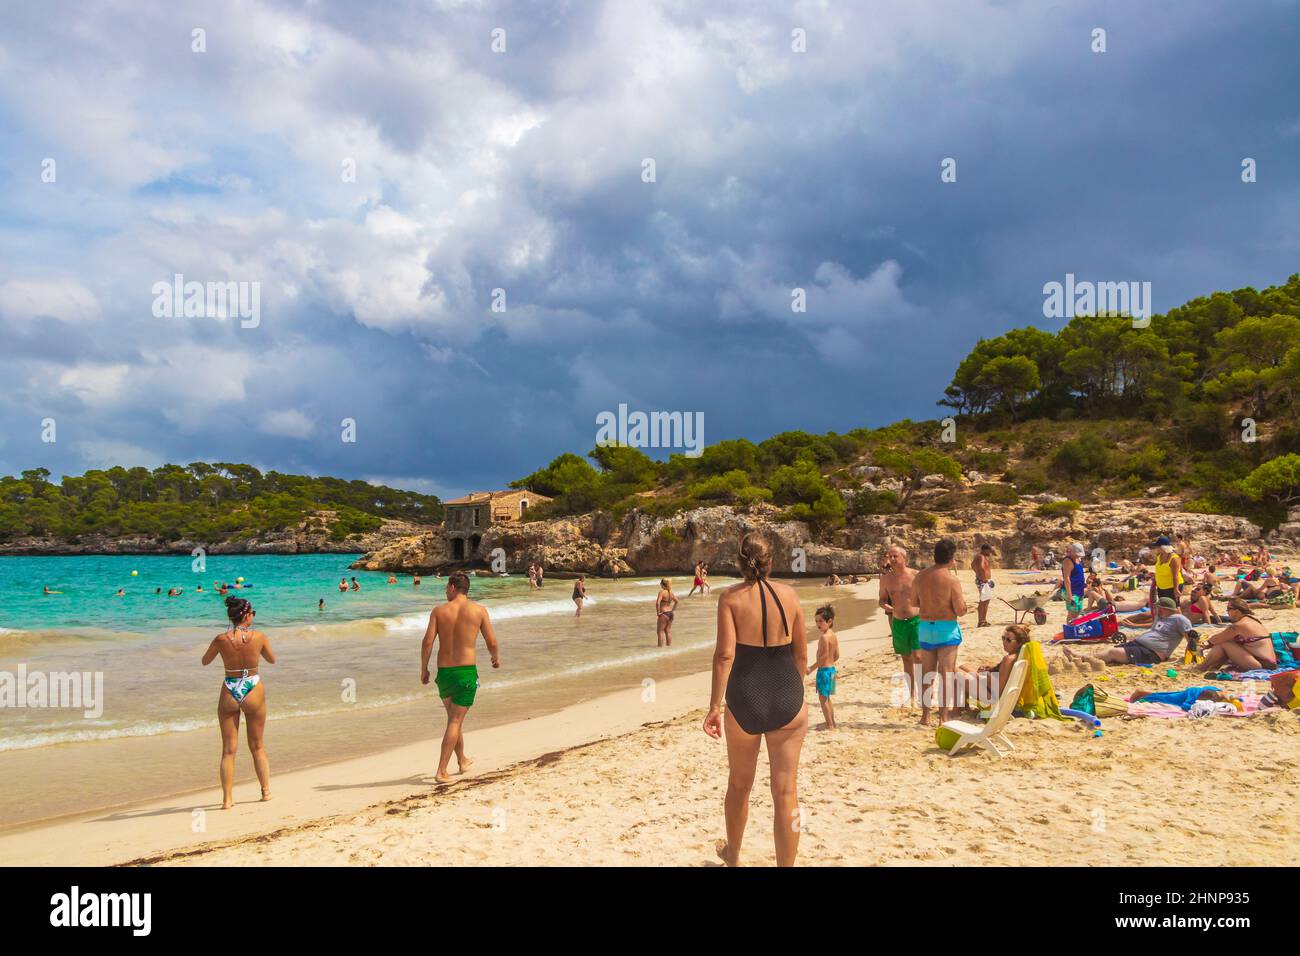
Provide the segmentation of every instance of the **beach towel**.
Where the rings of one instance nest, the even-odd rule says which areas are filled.
[[[1300,666],[1300,662],[1292,648],[1300,639],[1300,633],[1294,632],[1274,632],[1270,635],[1278,661],[1279,666],[1284,668]]]
[[[1129,703],[1127,707],[1128,717],[1189,718],[1189,713],[1174,705],[1162,703],[1152,703],[1145,700],[1134,703]],[[1261,695],[1242,695],[1243,709],[1239,711],[1234,707],[1231,714],[1225,712],[1224,716],[1247,717],[1258,712],[1261,699]]]
[[[1016,709],[1026,715],[1040,718],[1069,719],[1060,713],[1059,701],[1054,690],[1044,657],[1041,643],[1031,640],[1024,647],[1022,658],[1029,663],[1028,671]]]

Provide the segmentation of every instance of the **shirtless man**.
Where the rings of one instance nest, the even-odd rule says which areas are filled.
[[[950,719],[956,703],[953,696],[957,655],[962,638],[958,618],[968,612],[954,565],[956,543],[949,539],[943,539],[934,546],[934,565],[918,573],[912,583],[919,609],[918,642],[921,659],[923,704],[928,696],[925,686],[926,682],[938,684],[940,723]],[[923,706],[921,724],[929,724],[929,706]]]
[[[441,783],[451,782],[448,765],[452,752],[456,754],[460,774],[473,762],[465,756],[462,724],[474,700],[479,685],[476,661],[476,640],[481,631],[494,668],[500,668],[498,644],[486,608],[468,599],[469,576],[461,570],[448,575],[446,590],[447,603],[432,610],[422,645],[421,656],[421,683],[427,685],[430,679],[429,661],[435,640],[439,641],[435,682],[447,715],[447,726],[442,740],[439,764],[435,779]]]
[[[904,683],[912,706],[922,703],[920,689],[921,660],[918,644],[919,609],[915,602],[913,585],[917,572],[907,565],[907,551],[895,544],[887,550],[885,557],[885,570],[880,579],[878,594],[879,605],[889,617],[893,648],[902,660]]]
[[[987,612],[993,595],[994,585],[992,578],[992,565],[991,561],[993,553],[992,546],[986,543],[981,545],[979,551],[971,562],[971,568],[974,573],[978,597],[978,618],[977,627],[987,626]]]

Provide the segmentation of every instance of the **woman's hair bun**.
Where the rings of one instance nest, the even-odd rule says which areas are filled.
[[[241,597],[233,596],[227,596],[225,603],[228,616],[232,623],[238,624],[251,610],[251,603],[247,600]]]
[[[746,580],[754,580],[766,577],[770,571],[772,559],[771,546],[764,536],[756,532],[750,532],[744,536],[741,542],[738,558],[739,569]]]

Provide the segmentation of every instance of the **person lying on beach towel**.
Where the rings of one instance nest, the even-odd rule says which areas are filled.
[[[1084,593],[1085,603],[1085,611],[1114,606],[1115,602],[1113,594],[1097,574],[1093,573],[1088,578]]]
[[[1137,687],[1128,699],[1132,703],[1143,701],[1150,703],[1161,703],[1176,706],[1185,711],[1190,711],[1198,701],[1211,701],[1231,704],[1240,699],[1211,685],[1205,685],[1174,691],[1165,692],[1149,691]]]
[[[1199,667],[1203,671],[1217,671],[1229,663],[1240,670],[1265,669],[1276,668],[1278,661],[1268,628],[1258,620],[1250,606],[1239,598],[1232,598],[1227,605],[1227,615],[1231,624],[1226,628],[1207,638],[1202,646],[1205,656],[1204,663]]]
[[[1121,645],[1112,647],[1096,657],[1109,665],[1116,666],[1129,664],[1150,666],[1170,659],[1177,647],[1186,640],[1188,647],[1194,651],[1196,646],[1196,633],[1190,620],[1179,612],[1179,605],[1173,598],[1161,597],[1157,603],[1157,613],[1160,619],[1149,629],[1132,640]],[[1089,662],[1094,655],[1073,652],[1067,647],[1062,647],[1063,652],[1067,659],[1078,662]]]

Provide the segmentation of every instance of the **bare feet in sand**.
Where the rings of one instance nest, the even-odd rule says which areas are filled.
[[[271,800],[271,795],[269,789],[263,789],[262,791],[261,802],[266,802]]]
[[[474,759],[466,757],[462,760],[458,761],[458,774],[464,774],[469,767],[474,763]]]
[[[720,860],[722,860],[725,866],[730,867],[738,867],[738,861],[734,859],[725,840],[720,840],[715,843],[715,851]]]
[[[223,802],[221,809],[224,810],[232,809],[234,804],[232,799],[228,799]]]
[[[435,775],[435,781],[444,784],[452,782],[452,779],[450,775],[446,773],[440,773]]]

